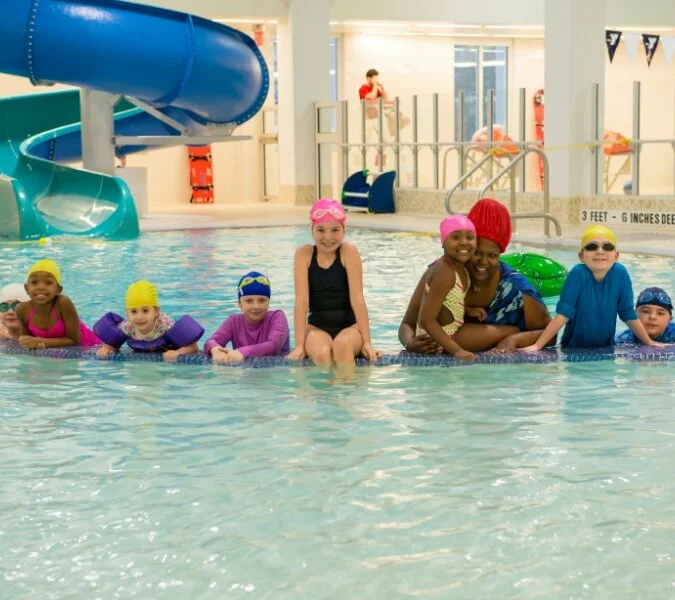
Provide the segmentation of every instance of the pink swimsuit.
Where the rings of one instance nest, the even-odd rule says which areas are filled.
[[[31,306],[28,316],[27,330],[35,337],[46,338],[62,338],[67,337],[65,322],[54,308],[52,308],[52,314],[56,317],[56,322],[50,329],[46,330],[40,329],[32,325],[32,321],[34,314],[34,307]],[[102,343],[100,339],[83,323],[80,320],[80,346],[87,347],[98,345]]]

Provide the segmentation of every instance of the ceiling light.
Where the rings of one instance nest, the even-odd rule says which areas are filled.
[[[541,25],[486,25],[484,29],[509,29],[530,30],[543,30],[545,26]]]
[[[513,38],[539,39],[544,39],[545,37],[544,35],[530,34],[494,34],[489,37],[506,39]]]
[[[430,33],[427,35],[434,37],[454,37],[477,38],[484,38],[491,37],[487,34],[479,33],[474,34],[468,33]]]
[[[421,33],[401,32],[393,32],[371,31],[360,32],[361,35],[384,36],[420,36],[425,35]]]
[[[422,28],[455,28],[459,29],[464,28],[480,28],[480,25],[466,24],[439,23],[416,23],[415,26]]]
[[[409,24],[404,22],[397,22],[375,21],[344,21],[342,25],[349,26],[388,27],[398,27],[405,28],[409,26]]]

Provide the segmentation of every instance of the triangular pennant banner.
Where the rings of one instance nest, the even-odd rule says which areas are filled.
[[[664,54],[667,63],[670,64],[675,53],[675,37],[669,36],[662,36],[661,41]]]
[[[648,66],[650,66],[654,55],[659,44],[660,36],[651,34],[642,34],[643,42],[647,58]]]
[[[629,32],[625,32],[623,35],[624,42],[625,42],[630,62],[633,62],[636,56],[637,46],[641,36],[639,33]]]
[[[612,63],[614,56],[622,35],[621,31],[610,30],[606,30],[606,43],[609,56],[610,63]]]

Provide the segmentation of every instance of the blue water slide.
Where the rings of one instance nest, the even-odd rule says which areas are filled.
[[[222,126],[236,126],[252,118],[261,109],[269,89],[269,75],[263,58],[251,37],[226,26],[183,13],[115,0],[0,0],[0,72],[29,78],[33,84],[62,83],[137,99],[170,118],[168,123],[122,101],[115,109],[115,135],[120,136],[175,136],[177,145],[185,142],[180,136],[210,136]],[[138,235],[138,221],[130,191],[120,178],[76,169],[65,164],[82,158],[78,91],[68,91],[0,99],[0,237],[30,239],[59,234],[128,238]],[[141,144],[115,148],[118,156],[145,149]],[[170,124],[177,123],[183,132]]]

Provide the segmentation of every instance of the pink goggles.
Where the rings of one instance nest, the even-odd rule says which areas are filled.
[[[346,214],[343,206],[334,200],[327,198],[323,198],[313,204],[309,212],[309,218],[312,225],[320,224],[333,221],[343,224],[346,220]]]

